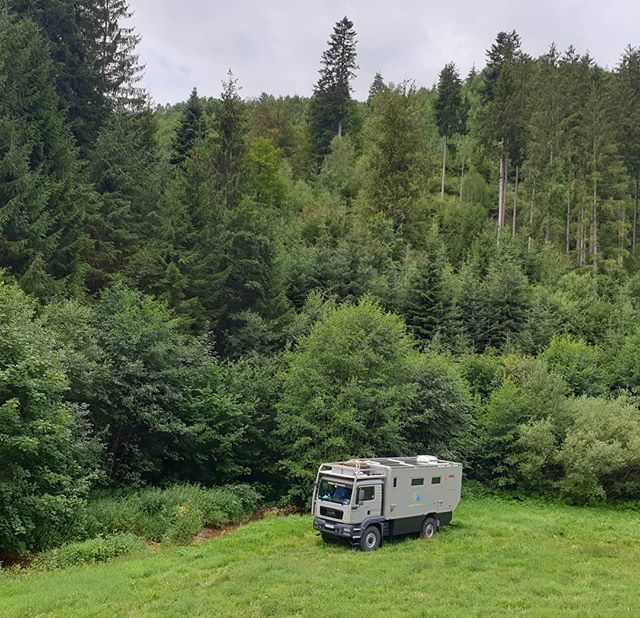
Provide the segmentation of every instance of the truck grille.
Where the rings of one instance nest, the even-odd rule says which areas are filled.
[[[337,509],[324,506],[320,506],[320,514],[324,516],[329,517],[336,519],[343,520],[343,511]]]

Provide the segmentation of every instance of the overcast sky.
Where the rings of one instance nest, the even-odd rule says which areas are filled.
[[[454,61],[464,76],[474,66],[483,67],[486,51],[498,31],[515,29],[522,35],[524,50],[533,55],[541,55],[554,41],[562,50],[572,43],[580,52],[589,51],[600,65],[615,66],[626,44],[640,45],[640,0],[537,0],[228,0],[130,0],[135,28],[142,37],[140,56],[146,67],[144,83],[157,103],[171,103],[186,99],[192,87],[196,85],[201,95],[216,96],[228,69],[232,69],[241,83],[243,97],[259,96],[261,92],[309,95],[317,78],[320,57],[335,22],[346,15],[353,21],[358,35],[358,77],[354,84],[356,98],[364,99],[376,71],[381,71],[385,80],[397,82],[407,78],[414,79],[417,85],[432,85],[445,62]]]

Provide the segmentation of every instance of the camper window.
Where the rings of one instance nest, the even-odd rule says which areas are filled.
[[[412,478],[411,481],[411,485],[414,486],[420,486],[424,484],[424,478]]]

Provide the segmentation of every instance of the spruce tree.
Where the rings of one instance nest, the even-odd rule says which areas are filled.
[[[223,205],[228,209],[237,205],[241,197],[245,173],[246,129],[246,116],[243,102],[240,97],[238,83],[230,69],[227,79],[223,84],[223,89],[218,110],[215,117],[214,127],[217,133],[217,150],[215,159],[216,181],[216,187],[221,197]]]
[[[384,81],[382,74],[378,72],[374,75],[374,79],[369,89],[367,103],[371,104],[377,94],[384,91],[388,89],[388,87]]]
[[[175,165],[182,163],[192,152],[197,140],[202,137],[202,118],[203,114],[202,109],[196,88],[194,87],[187,102],[179,125],[177,129],[175,139],[173,145],[173,151],[171,163]]]
[[[136,49],[141,37],[135,33],[134,29],[123,25],[133,14],[129,7],[128,0],[83,0],[80,4],[87,31],[86,36],[90,41],[90,57],[98,77],[97,89],[100,96],[104,97],[115,110],[140,110],[147,104],[147,98],[145,93],[138,85],[143,67],[140,63]]]
[[[430,340],[440,330],[444,327],[451,303],[444,279],[444,270],[446,263],[444,248],[436,230],[432,230],[429,235],[427,251],[418,255],[413,272],[409,275],[408,288],[401,309],[409,328],[419,340]]]
[[[465,114],[466,110],[462,100],[462,83],[454,63],[448,63],[442,70],[439,77],[435,106],[436,122],[439,133],[443,140],[443,159],[441,183],[441,196],[444,197],[445,191],[445,182],[448,148],[448,142],[454,134],[463,132],[466,121]]]
[[[350,20],[345,17],[334,25],[334,30],[328,43],[329,47],[323,52],[319,79],[314,89],[314,95],[310,102],[310,127],[312,143],[318,166],[329,151],[333,138],[346,132],[349,107],[351,99],[351,80],[355,77],[358,66],[356,62],[356,33]]]
[[[482,111],[481,129],[486,147],[491,151],[498,143],[500,156],[499,166],[500,170],[498,206],[498,240],[506,222],[506,203],[509,178],[510,164],[518,168],[522,160],[523,138],[527,110],[526,103],[528,68],[528,59],[520,50],[520,36],[513,30],[511,33],[500,32],[495,42],[487,53],[488,62],[484,72],[484,90],[485,106]]]
[[[47,41],[32,21],[14,19],[0,14],[0,81],[2,92],[0,99],[0,263],[14,274],[26,289],[43,298],[58,291],[63,281],[75,289],[81,285],[84,256],[88,246],[88,239],[85,233],[86,217],[90,198],[87,188],[78,182],[78,163],[72,137],[60,108],[55,88],[55,66],[51,58]]]
[[[72,130],[78,144],[83,152],[91,146],[108,115],[108,104],[98,86],[99,76],[92,54],[95,36],[92,32],[92,21],[86,8],[94,4],[75,0],[8,0],[7,4],[14,15],[31,19],[37,23],[49,40],[52,59],[57,65],[55,82],[61,109],[65,110]]]

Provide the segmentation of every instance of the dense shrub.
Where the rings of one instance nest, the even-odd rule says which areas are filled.
[[[580,398],[572,401],[569,407],[572,420],[556,459],[562,465],[564,474],[559,484],[562,494],[576,503],[590,503],[604,500],[627,499],[640,500],[640,414],[636,406],[624,399],[614,400]]]
[[[122,533],[104,537],[99,537],[79,542],[68,543],[59,548],[48,551],[38,557],[33,566],[47,570],[61,569],[76,565],[104,562],[117,557],[143,551],[147,546],[146,542],[139,537],[132,534]]]
[[[35,317],[35,304],[16,286],[3,283],[0,279],[0,555],[24,553],[53,546],[67,539],[74,533],[95,468],[95,446],[90,442],[78,407],[64,401],[68,383],[54,337]]]
[[[208,489],[192,485],[174,485],[165,489],[149,488],[125,494],[115,494],[93,500],[88,504],[85,533],[89,537],[128,533],[153,541],[186,542],[205,528],[217,528],[247,520],[257,511],[262,498],[251,486],[239,485]]]

